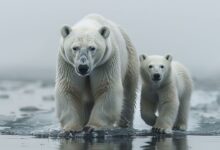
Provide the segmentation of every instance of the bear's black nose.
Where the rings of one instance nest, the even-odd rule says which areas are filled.
[[[89,66],[87,65],[79,65],[78,68],[79,72],[81,75],[85,75],[88,71],[89,70]]]
[[[161,77],[159,73],[155,73],[153,76],[153,80],[156,81],[162,80],[161,79]]]

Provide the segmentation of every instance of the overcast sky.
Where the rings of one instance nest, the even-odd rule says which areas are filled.
[[[59,44],[60,30],[63,24],[68,24],[72,25],[85,15],[89,13],[98,13],[110,19],[124,27],[136,47],[139,54],[143,53],[152,54],[158,54],[162,55],[169,53],[173,55],[174,59],[182,62],[188,67],[194,76],[199,77],[207,77],[220,74],[220,1],[216,0],[185,0],[181,1],[173,0],[142,0],[138,1],[120,0],[110,0],[106,1],[102,0],[36,0],[0,0],[0,18],[1,22],[0,29],[0,76],[31,78],[54,77],[57,53]]]

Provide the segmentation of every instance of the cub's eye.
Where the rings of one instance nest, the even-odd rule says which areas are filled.
[[[150,70],[152,68],[154,67],[151,65],[149,65]]]
[[[76,46],[72,48],[74,51],[78,51],[80,48],[77,46]]]
[[[160,65],[160,68],[163,69],[164,67],[164,65]]]
[[[95,51],[96,48],[94,46],[90,46],[88,49],[91,51]]]

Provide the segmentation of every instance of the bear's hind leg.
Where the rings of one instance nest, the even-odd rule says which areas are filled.
[[[123,85],[124,89],[124,93],[123,108],[121,113],[121,117],[119,122],[119,126],[124,128],[129,127],[133,127],[134,107],[135,109],[136,101],[137,90],[138,82],[138,73],[137,75],[138,70],[134,70],[132,71],[128,71],[125,78]]]
[[[133,126],[134,108],[135,108],[137,91],[139,74],[139,70],[138,57],[135,48],[132,43],[130,39],[124,30],[120,28],[120,30],[125,40],[128,54],[128,64],[126,74],[123,82],[124,92],[123,109],[121,113],[121,117],[119,122],[119,126],[124,128],[127,127],[131,127]]]

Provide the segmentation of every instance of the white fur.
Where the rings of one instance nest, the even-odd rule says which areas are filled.
[[[149,125],[153,126],[154,128],[159,129],[156,131],[170,133],[173,127],[174,128],[182,130],[186,130],[187,126],[188,116],[190,104],[190,99],[192,91],[192,80],[190,75],[186,68],[181,64],[172,60],[172,56],[168,55],[164,57],[165,56],[160,56],[156,55],[150,56],[142,55],[140,56],[141,68],[141,74],[143,82],[142,86],[141,101],[141,116],[144,121]],[[160,74],[161,80],[159,81],[154,81],[152,75],[156,73]],[[155,114],[158,109],[159,117]],[[152,67],[149,68],[150,64]]]
[[[105,127],[110,128],[117,124],[123,127],[132,126],[138,76],[138,61],[136,52],[127,35],[118,25],[110,21],[99,15],[92,14],[85,17],[73,26],[72,27],[64,26],[61,31],[62,35],[60,49],[58,56],[58,60],[56,80],[56,101],[57,115],[62,127],[66,130],[79,130],[86,126],[94,128],[101,128]],[[81,62],[82,57],[87,59],[83,63],[90,67],[87,75],[81,75],[77,69]],[[94,51],[89,50],[90,46],[95,47]],[[74,48],[80,49],[78,50],[73,50]],[[85,54],[85,56],[80,56]]]

